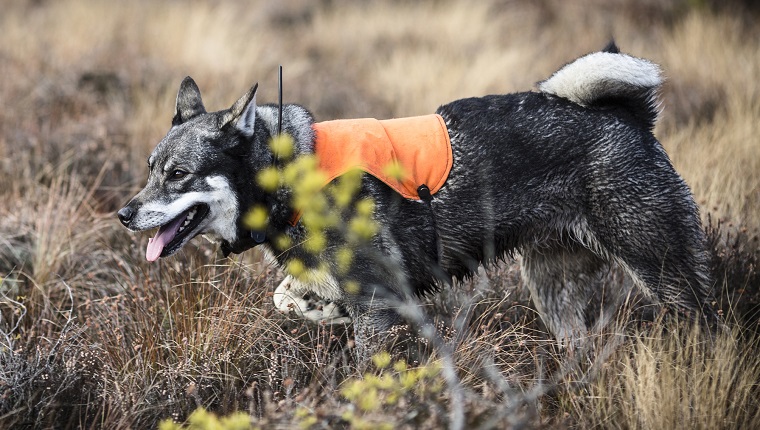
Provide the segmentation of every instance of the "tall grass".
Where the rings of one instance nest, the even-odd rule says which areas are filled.
[[[0,15],[0,232],[0,428],[150,428],[166,417],[181,421],[200,405],[219,414],[244,410],[260,427],[291,427],[306,422],[318,429],[349,424],[341,415],[358,407],[340,394],[347,378],[362,378],[352,359],[350,328],[309,325],[274,312],[269,295],[281,274],[254,250],[230,259],[221,258],[214,246],[200,239],[173,258],[152,265],[143,260],[147,237],[125,233],[112,214],[145,182],[147,155],[169,127],[178,83],[187,74],[197,79],[208,109],[226,108],[255,81],[260,81],[259,102],[276,100],[276,65],[285,65],[285,101],[305,104],[319,120],[366,116],[382,118],[427,113],[453,98],[525,90],[577,55],[600,48],[613,36],[624,51],[660,62],[667,77],[657,135],[696,196],[705,217],[710,216],[719,298],[728,320],[742,328],[711,343],[686,328],[648,322],[599,334],[594,348],[574,355],[555,349],[522,290],[518,266],[511,260],[425,302],[426,311],[444,326],[442,340],[453,355],[466,422],[470,427],[547,426],[638,428],[694,426],[704,428],[759,427],[757,339],[760,290],[758,230],[760,226],[760,84],[760,42],[756,11],[710,7],[714,2],[557,1],[287,2],[109,2],[100,0],[8,1]],[[439,394],[407,392],[401,402],[372,412],[402,427],[445,427],[453,396],[445,390]],[[400,336],[392,353],[422,367],[436,361],[438,352],[412,331]],[[616,272],[606,281],[611,289],[622,282]]]
[[[760,371],[756,361],[756,344],[737,344],[731,336],[721,336],[711,342],[700,335],[698,330],[687,328],[675,329],[675,324],[664,324],[654,330],[636,335],[613,355],[600,372],[599,376],[589,388],[587,396],[575,401],[582,427],[609,427],[635,429],[664,428],[716,429],[721,428],[754,428],[760,420],[760,410],[756,409]]]

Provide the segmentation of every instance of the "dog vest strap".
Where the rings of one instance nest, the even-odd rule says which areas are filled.
[[[444,274],[440,267],[443,256],[443,245],[439,234],[434,210],[432,206],[432,196],[429,189],[426,184],[421,184],[417,190],[418,194],[426,205],[430,212],[431,226],[433,230],[433,233],[436,246],[437,258],[437,262],[438,266],[436,267],[437,271],[436,276],[442,281],[450,283],[451,281],[450,277]]]

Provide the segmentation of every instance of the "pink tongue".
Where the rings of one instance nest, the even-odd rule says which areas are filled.
[[[171,241],[175,237],[180,225],[185,221],[186,216],[181,216],[175,220],[159,228],[159,229],[155,237],[151,238],[147,247],[146,254],[146,260],[153,262],[159,258],[165,245]]]

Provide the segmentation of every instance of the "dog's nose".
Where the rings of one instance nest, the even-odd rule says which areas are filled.
[[[129,223],[133,218],[136,212],[137,211],[130,206],[125,206],[117,212],[119,219],[124,226],[128,226]]]

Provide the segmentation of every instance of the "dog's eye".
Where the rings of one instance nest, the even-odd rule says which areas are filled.
[[[178,180],[184,178],[187,174],[187,172],[179,169],[177,169],[172,172],[171,173],[169,177],[172,180]]]

